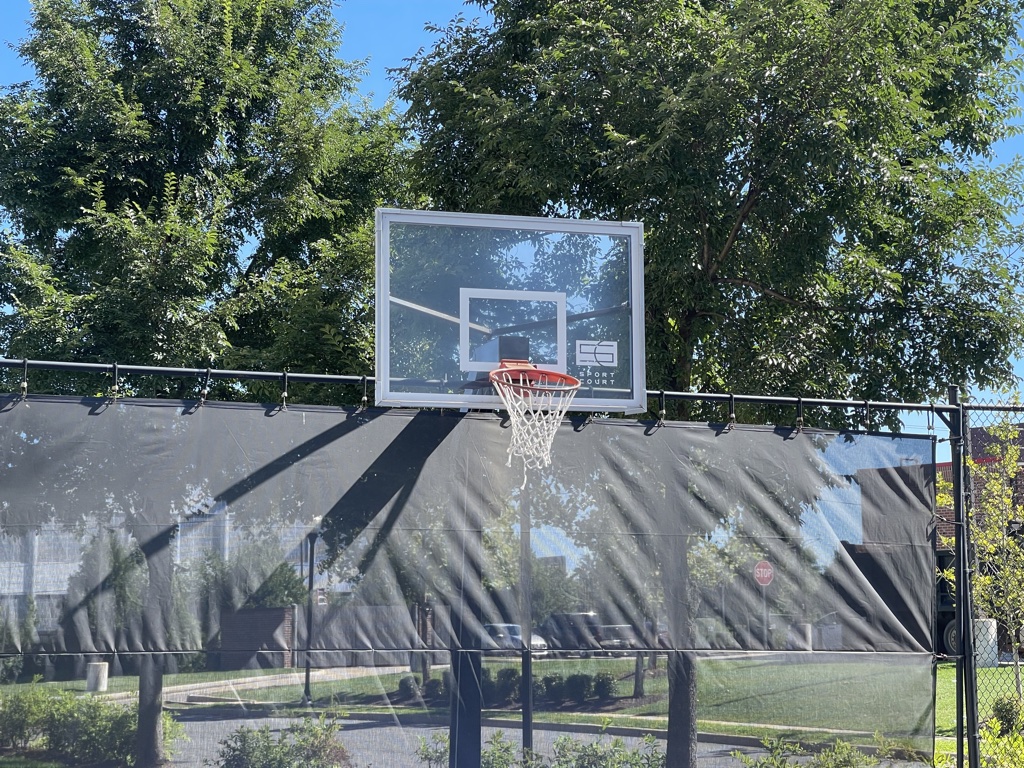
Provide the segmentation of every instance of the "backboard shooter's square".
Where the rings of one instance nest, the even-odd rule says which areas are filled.
[[[502,402],[489,386],[487,374],[514,349],[513,357],[531,360],[536,366],[575,377],[583,383],[573,403],[573,411],[643,412],[647,410],[644,347],[643,224],[636,223],[381,209],[377,210],[376,359],[376,403],[383,406],[501,408]]]

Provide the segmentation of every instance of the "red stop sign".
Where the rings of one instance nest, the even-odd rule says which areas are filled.
[[[754,577],[756,582],[761,586],[766,587],[772,583],[774,576],[774,567],[770,562],[763,560],[757,563],[754,568]]]

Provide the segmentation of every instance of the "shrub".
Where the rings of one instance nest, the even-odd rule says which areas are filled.
[[[420,737],[420,743],[415,755],[430,768],[447,768],[449,764],[450,743],[448,733],[438,732],[433,734],[429,743],[425,737]]]
[[[569,699],[579,704],[583,704],[586,700],[592,696],[593,690],[593,678],[590,674],[577,673],[569,676],[565,681],[565,696]]]
[[[293,764],[309,768],[344,768],[352,765],[348,751],[337,738],[342,726],[336,721],[321,714],[320,719],[303,718],[300,722],[289,727],[285,732],[291,739],[288,751]]]
[[[878,765],[878,760],[874,757],[861,752],[852,745],[838,739],[835,744],[814,755],[807,764],[808,768],[867,768]]]
[[[404,699],[417,698],[420,694],[419,686],[415,677],[411,675],[407,675],[402,677],[399,681],[398,690],[400,697]]]
[[[544,676],[542,680],[544,692],[544,697],[553,704],[559,705],[566,699],[565,682],[563,675],[558,674]]]
[[[22,671],[24,663],[24,657],[20,654],[0,657],[0,684],[14,683],[20,675]]]
[[[444,699],[446,692],[443,679],[439,678],[431,678],[426,681],[423,686],[423,697],[429,701],[434,702]]]
[[[305,718],[284,730],[280,736],[275,738],[268,725],[254,730],[243,726],[232,733],[221,744],[217,762],[205,761],[206,765],[221,768],[292,768],[299,765],[309,768],[350,768],[352,764],[347,750],[336,738],[341,726],[334,721],[322,716],[318,719]]]
[[[613,676],[610,673],[602,672],[595,675],[593,681],[593,690],[595,697],[603,701],[610,699],[615,695],[616,684]]]
[[[111,703],[90,697],[76,697],[68,691],[49,696],[45,733],[47,749],[54,755],[75,764],[131,765],[134,757],[138,718],[137,707]],[[174,739],[184,736],[184,728],[167,712],[162,713],[164,747],[168,750]]]
[[[806,755],[805,751],[797,744],[785,741],[781,738],[771,737],[762,738],[761,743],[767,754],[755,757],[751,757],[738,751],[733,751],[732,756],[740,761],[745,768],[785,768],[799,763],[790,760],[791,757]]]
[[[6,692],[0,700],[0,746],[26,748],[43,737],[46,729],[48,710],[51,697],[46,690],[37,684]]]
[[[496,696],[497,702],[502,704],[520,700],[521,672],[512,667],[498,669],[496,683]]]
[[[659,751],[656,740],[649,733],[637,749],[628,749],[622,739],[617,738],[586,743],[569,736],[560,736],[553,745],[554,758],[550,768],[607,768],[611,766],[618,768],[664,768],[666,761],[665,755]]]
[[[1006,736],[1019,730],[1021,723],[1021,701],[1015,696],[1003,696],[996,700],[992,705],[993,716],[999,727],[999,736]]]

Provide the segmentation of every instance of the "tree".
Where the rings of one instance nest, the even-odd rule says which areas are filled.
[[[893,0],[841,3],[818,0],[677,3],[673,0],[477,0],[494,17],[491,25],[457,19],[402,71],[399,94],[410,103],[406,120],[420,140],[414,158],[418,186],[439,209],[644,220],[645,234],[648,378],[670,389],[920,401],[942,394],[947,382],[971,380],[985,386],[1010,378],[1009,357],[1022,341],[1017,231],[1010,224],[1018,207],[1020,168],[988,168],[992,143],[1012,133],[1016,67],[1008,52],[1017,38],[1020,0],[985,0],[967,6],[940,1],[911,4]]]
[[[1019,491],[1021,449],[1016,425],[1004,424],[988,430],[989,438],[983,455],[968,461],[973,491],[970,525],[971,556],[974,563],[971,591],[974,607],[979,615],[996,620],[1000,636],[1009,638],[1014,665],[1015,688],[1018,699],[1024,700],[1017,638],[1024,627],[1024,542],[1020,528],[1024,513]],[[943,571],[943,577],[955,588],[955,570],[951,567]],[[955,542],[948,540],[942,543],[952,549]]]
[[[8,88],[0,101],[0,207],[10,227],[0,244],[0,345],[10,356],[181,366],[249,364],[269,367],[366,368],[371,310],[366,277],[372,263],[367,224],[373,209],[394,187],[402,147],[391,112],[351,104],[356,70],[338,60],[339,32],[329,0],[35,0],[29,36],[18,53],[34,68],[35,80]],[[173,531],[159,526],[151,501],[140,496],[118,500],[146,564],[149,595],[143,604],[142,632],[162,637],[166,607],[149,598],[172,594],[173,565],[168,552]],[[138,766],[162,762],[160,728],[161,655],[142,655]],[[34,377],[34,389],[81,393],[82,381],[65,375]],[[197,394],[200,382],[180,382],[173,395]],[[224,397],[253,396],[245,387],[228,387]],[[148,383],[135,381],[128,392],[150,394]]]
[[[4,233],[0,301],[14,311],[0,315],[0,344],[10,355],[78,361],[125,362],[171,366],[245,365],[314,370],[365,370],[370,360],[372,240],[368,226],[375,205],[395,198],[402,145],[390,109],[374,110],[353,101],[356,69],[338,60],[339,31],[328,0],[94,0],[38,0],[34,5],[30,36],[18,49],[37,75],[32,82],[8,87],[0,102],[0,203],[11,229]],[[58,391],[72,388],[65,379],[44,382]],[[179,386],[180,396],[199,390],[193,381]]]

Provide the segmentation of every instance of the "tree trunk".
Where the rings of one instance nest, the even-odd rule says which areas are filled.
[[[633,698],[642,698],[645,694],[645,675],[644,652],[637,652],[635,658],[634,679]],[[652,652],[652,656],[655,654]]]
[[[136,768],[155,768],[168,762],[164,750],[162,711],[162,694],[165,652],[170,650],[167,646],[167,630],[172,611],[173,558],[171,545],[176,529],[161,524],[156,518],[153,502],[147,502],[142,520],[135,527],[135,538],[139,543],[147,565],[149,582],[146,599],[143,609],[143,640],[145,651],[140,664],[139,689],[139,713],[136,746]]]
[[[689,545],[685,507],[672,509],[665,533],[661,559],[665,599],[671,646],[668,652],[667,668],[669,688],[667,741],[666,748],[666,768],[697,768],[697,697],[696,660],[692,653],[692,624],[690,614],[688,553]]]
[[[138,725],[136,737],[136,765],[140,768],[152,768],[166,763],[163,745],[162,696],[163,678],[163,654],[146,653],[141,659],[139,677],[139,702]]]

